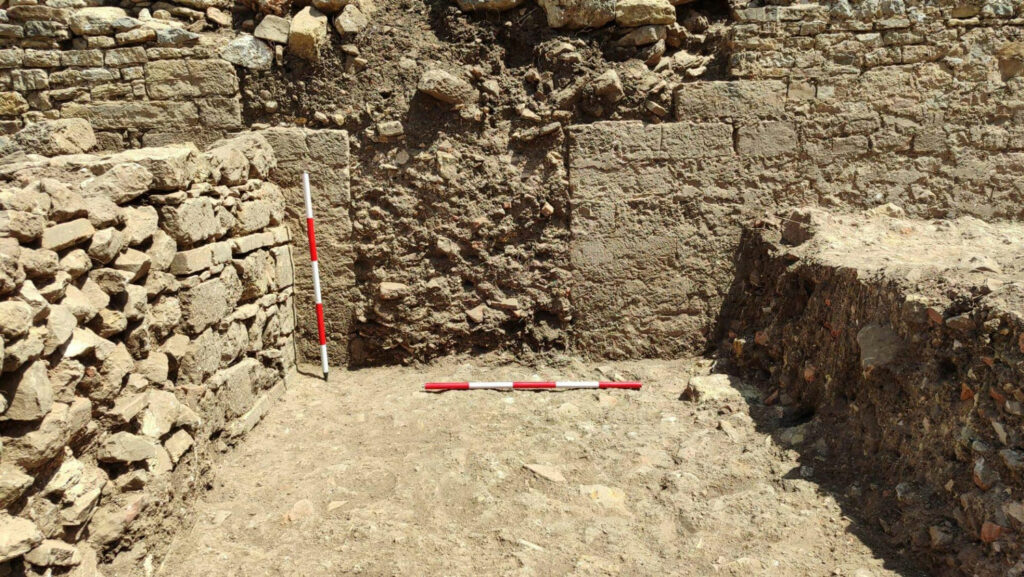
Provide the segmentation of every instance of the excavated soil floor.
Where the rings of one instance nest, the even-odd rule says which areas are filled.
[[[197,503],[196,522],[175,536],[163,564],[146,563],[159,577],[299,575],[690,575],[867,576],[923,575],[905,565],[900,551],[891,550],[870,520],[856,520],[814,480],[813,466],[799,464],[800,454],[777,444],[769,432],[775,414],[755,390],[735,383],[697,402],[678,400],[690,376],[709,372],[710,362],[701,359],[626,362],[596,365],[568,360],[528,366],[491,358],[445,359],[424,368],[395,367],[333,372],[329,382],[301,374],[291,381],[287,394],[253,433],[218,466],[213,486]],[[643,391],[492,392],[488,391],[422,392],[421,384],[429,380],[518,380],[553,379],[640,379]]]

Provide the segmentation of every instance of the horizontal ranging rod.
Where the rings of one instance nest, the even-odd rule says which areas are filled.
[[[424,389],[430,391],[484,389],[540,390],[545,389],[628,389],[639,390],[643,384],[639,382],[613,382],[591,381],[552,381],[548,382],[435,382],[425,383]]]

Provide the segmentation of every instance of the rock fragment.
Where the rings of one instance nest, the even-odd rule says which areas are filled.
[[[314,8],[307,6],[294,16],[291,23],[288,42],[288,51],[298,57],[313,62],[319,62],[321,49],[327,42],[328,17]]]
[[[418,90],[438,100],[451,104],[466,104],[474,102],[479,98],[479,93],[467,82],[443,70],[434,69],[426,72],[421,76],[417,86]]]
[[[269,70],[273,64],[274,52],[264,41],[246,34],[242,34],[224,47],[220,53],[221,58],[237,65],[253,70]]]

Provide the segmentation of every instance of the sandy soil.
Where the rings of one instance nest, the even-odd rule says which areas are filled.
[[[687,575],[870,576],[921,575],[901,565],[899,553],[887,550],[870,525],[855,523],[835,500],[814,482],[812,467],[798,465],[798,453],[779,446],[765,431],[774,413],[759,403],[757,391],[726,387],[718,397],[685,402],[678,399],[690,376],[709,372],[704,360],[624,362],[597,366],[571,361],[544,366],[505,365],[494,359],[447,359],[425,368],[392,367],[333,373],[329,382],[299,375],[265,421],[220,464],[212,489],[199,500],[195,524],[176,535],[166,558],[154,573],[160,577],[298,575]],[[642,379],[643,391],[496,392],[467,390],[433,395],[420,390],[425,380],[504,380],[554,378]]]

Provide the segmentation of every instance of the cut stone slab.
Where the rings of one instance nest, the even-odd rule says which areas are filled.
[[[615,20],[620,26],[633,27],[648,25],[661,24],[665,25],[674,23],[676,19],[675,7],[667,0],[618,0],[615,5]]]
[[[149,439],[126,432],[119,432],[110,436],[102,443],[97,454],[99,460],[105,462],[115,462],[130,463],[143,461],[157,457],[156,445]]]
[[[41,242],[42,248],[57,251],[71,247],[77,244],[83,243],[91,238],[95,232],[95,229],[88,219],[82,218],[52,226],[48,228],[43,232]]]
[[[154,176],[148,169],[140,164],[132,162],[128,162],[120,164],[116,164],[99,176],[85,181],[81,184],[83,196],[100,196],[105,197],[118,204],[124,204],[146,193],[154,183]]]
[[[123,27],[118,23],[129,19],[126,12],[123,8],[101,6],[103,7],[87,7],[76,10],[70,17],[68,23],[70,28],[75,34],[83,36],[110,36]]]
[[[260,22],[254,32],[254,36],[259,39],[281,44],[288,44],[291,23],[285,18],[273,15],[266,15]],[[319,6],[314,7],[319,8]]]

